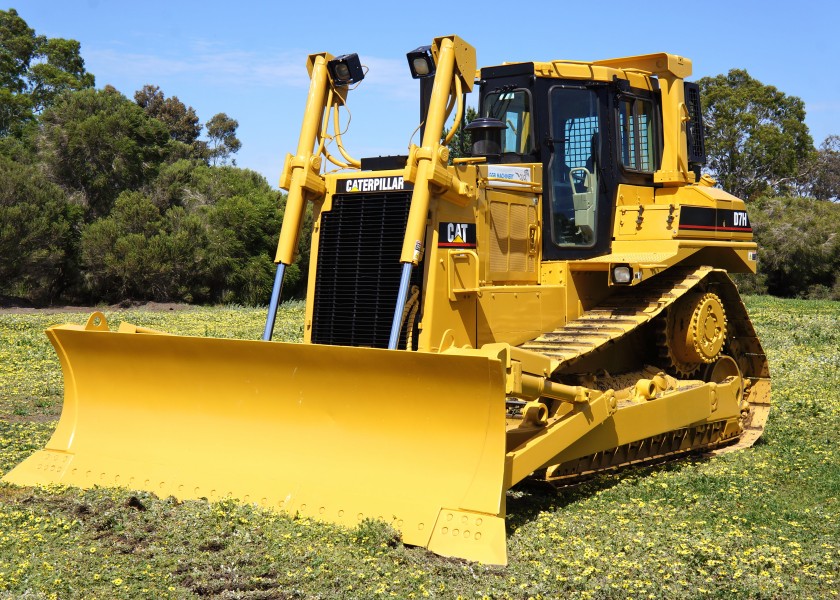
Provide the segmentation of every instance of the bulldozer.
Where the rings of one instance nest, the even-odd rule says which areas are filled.
[[[366,73],[358,55],[311,54],[307,60],[310,84],[296,153],[287,155],[279,183],[288,193],[276,255],[277,270],[261,341],[176,336],[126,323],[112,331],[101,312],[92,314],[86,325],[55,326],[46,331],[60,358],[65,382],[64,409],[50,442],[3,478],[19,485],[120,486],[183,499],[234,498],[296,515],[353,527],[365,519],[384,519],[400,532],[403,542],[443,555],[496,565],[506,565],[506,492],[523,480],[562,485],[604,471],[698,453],[718,453],[751,446],[762,433],[771,404],[768,361],[729,273],[755,273],[757,250],[745,204],[700,173],[705,156],[699,87],[685,80],[693,71],[689,58],[663,53],[593,61],[514,62],[477,69],[475,48],[454,34],[407,53],[409,70],[420,86],[421,138],[402,155],[355,159],[343,145],[340,114]],[[312,210],[311,258],[302,344],[271,341],[286,269],[296,259],[305,211]],[[478,117],[463,125],[467,95],[478,84]],[[457,131],[471,140],[459,157],[449,155]]]

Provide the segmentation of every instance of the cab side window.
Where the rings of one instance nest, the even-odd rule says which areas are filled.
[[[519,89],[512,90],[505,89],[489,93],[485,99],[482,116],[498,119],[505,125],[501,138],[502,152],[502,162],[520,162],[533,159],[532,155],[534,151],[532,131],[531,106],[530,96],[527,90]]]
[[[633,171],[646,172],[652,172],[656,170],[655,141],[653,126],[654,122],[653,105],[651,101],[638,98],[624,98],[619,101],[618,112],[620,158],[625,169]]]

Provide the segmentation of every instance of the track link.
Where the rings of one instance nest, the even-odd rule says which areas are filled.
[[[524,349],[539,352],[561,361],[561,367],[565,368],[629,334],[642,325],[653,320],[684,294],[697,285],[714,270],[709,267],[700,267],[691,269],[683,269],[673,274],[665,273],[650,281],[650,285],[640,285],[634,288],[623,288],[603,304],[585,312],[579,317],[561,327],[520,345]]]

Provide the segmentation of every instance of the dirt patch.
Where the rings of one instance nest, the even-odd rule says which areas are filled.
[[[10,423],[48,423],[57,421],[60,417],[61,403],[56,406],[55,412],[51,413],[28,413],[24,415],[18,415],[1,411],[0,412],[0,420]]]
[[[156,312],[182,310],[190,308],[192,305],[181,303],[148,302],[124,301],[113,305],[84,306],[65,305],[49,306],[36,306],[24,299],[0,295],[0,314],[69,313],[82,313],[87,314],[97,311],[115,311],[133,309],[139,309]]]

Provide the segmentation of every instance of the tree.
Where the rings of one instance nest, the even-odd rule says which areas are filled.
[[[66,289],[75,275],[74,269],[76,237],[75,232],[81,217],[81,210],[70,202],[59,187],[49,182],[37,168],[21,164],[4,157],[0,158],[0,219],[0,292],[40,302],[51,301]]]
[[[86,71],[80,53],[80,45],[77,41],[36,35],[13,8],[6,11],[0,11],[0,135],[18,134],[27,122],[31,121],[46,108],[52,104],[60,93],[66,90],[77,90],[94,87],[94,76]]]
[[[29,69],[30,63],[35,53],[38,43],[35,33],[18,14],[14,8],[7,11],[0,11],[0,84],[4,88],[17,92],[22,92],[26,87],[26,75]]]
[[[48,39],[40,37],[41,43],[36,57],[38,61],[31,66],[29,77],[29,91],[34,111],[39,114],[47,107],[51,105],[59,94],[66,90],[78,90],[94,87],[94,76],[85,71],[84,62],[80,54],[80,45],[78,41],[59,38]]]
[[[88,207],[88,220],[107,215],[115,199],[125,190],[135,190],[154,178],[162,161],[166,155],[170,133],[162,122],[147,117],[142,109],[111,87],[101,90],[90,89],[64,94],[42,116],[41,155],[54,179],[66,188],[82,193]]]
[[[134,97],[136,103],[151,117],[159,120],[167,125],[172,140],[191,145],[197,141],[201,131],[201,125],[193,107],[187,107],[175,96],[166,98],[158,86],[147,84],[142,89],[135,92]]]
[[[840,201],[840,135],[830,135],[825,139],[816,155],[810,191],[816,199]]]
[[[820,201],[810,198],[772,197],[762,197],[751,203],[750,218],[759,248],[757,277],[738,278],[739,286],[746,282],[748,293],[768,293],[778,296],[840,299],[840,204]]]
[[[241,147],[241,143],[235,135],[238,127],[238,121],[229,117],[224,113],[218,113],[211,118],[206,124],[208,137],[210,141],[209,157],[213,165],[220,164],[226,164],[230,155],[236,153]],[[233,163],[235,166],[235,159]]]
[[[208,299],[208,288],[202,284],[207,280],[206,250],[207,244],[205,227],[200,215],[190,214],[182,207],[174,207],[163,211],[140,191],[122,193],[115,203],[111,214],[92,223],[83,230],[81,242],[81,256],[85,271],[86,286],[92,297],[116,302],[127,298],[162,301],[200,301]]]
[[[813,149],[813,141],[804,122],[805,115],[804,102],[796,96],[788,96],[771,86],[765,85],[751,77],[745,70],[733,69],[728,74],[702,78],[697,82],[701,89],[708,161],[708,166],[723,188],[737,196],[749,199],[765,193],[785,194],[795,188],[797,178],[810,160]]]
[[[81,260],[85,274],[85,284],[90,298],[115,302],[128,298],[143,300],[264,304],[270,296],[275,269],[272,259],[282,216],[283,199],[258,173],[230,166],[214,167],[187,161],[180,161],[166,167],[150,190],[123,192],[117,199],[109,215],[98,219],[83,229],[81,243]],[[303,296],[308,253],[303,253],[287,271],[286,296]],[[304,238],[311,233],[310,217],[304,227]],[[166,205],[165,198],[170,198],[174,204]],[[165,189],[157,190],[158,182]]]
[[[227,166],[219,167],[200,166],[194,170],[188,196],[195,205],[204,205],[208,224],[208,260],[213,270],[213,278],[210,284],[216,301],[250,304],[264,304],[270,296],[274,274],[273,257],[282,218],[283,196],[269,186],[264,177],[252,171]],[[299,292],[303,270],[309,265],[303,263],[304,257],[300,256],[289,269],[288,284],[284,286],[288,294]]]
[[[161,166],[156,178],[145,188],[154,203],[162,209],[172,206],[182,206],[191,198],[192,192],[189,187],[196,167],[200,165],[206,166],[203,160],[184,158]]]
[[[17,13],[13,8],[8,11],[0,11],[0,135],[6,135],[31,117],[30,101],[24,94],[27,87],[26,77],[37,46],[36,34]]]
[[[471,156],[471,137],[464,129],[465,126],[479,116],[475,108],[468,106],[466,109],[464,123],[459,124],[459,128],[448,145],[450,163],[456,158],[466,157]],[[442,143],[450,130],[446,130],[441,140]]]

